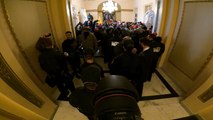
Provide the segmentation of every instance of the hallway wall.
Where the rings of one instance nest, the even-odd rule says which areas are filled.
[[[182,102],[185,107],[189,109],[192,113],[197,114],[198,114],[203,118],[206,120],[212,120],[213,118],[213,114],[212,116],[213,110],[213,100],[211,99],[205,99],[209,96],[212,96],[213,86],[213,72],[211,75],[204,84],[203,84],[193,93],[189,96]],[[208,96],[207,94],[203,95],[205,94],[203,93],[207,93],[207,90],[209,90],[208,92]]]
[[[157,7],[156,3],[157,5],[156,1],[158,0],[135,0],[134,7],[137,8],[138,17],[138,21],[142,21],[143,22],[144,21],[145,13],[145,6],[150,5],[152,6],[152,11],[153,9],[156,13],[156,8],[157,10],[156,5]]]
[[[82,23],[86,20],[84,19],[88,19],[86,17],[82,17],[83,13],[83,10],[85,10],[85,5],[84,0],[71,0],[71,4],[72,10],[71,8],[72,11],[70,12],[72,12],[73,26],[75,26],[80,22]]]
[[[210,27],[213,23],[210,19],[206,20],[205,24],[200,22],[205,14],[201,11],[213,11],[212,2],[207,3],[203,2],[180,2],[180,6],[178,8],[178,15],[175,19],[178,21],[174,24],[176,25],[171,41],[170,47],[168,48],[168,52],[167,59],[164,63],[163,67],[162,67],[169,76],[188,94],[196,89],[201,84],[206,81],[213,71],[212,62],[212,39],[213,37],[211,32],[213,27]],[[193,13],[191,13],[195,11],[195,7],[197,8],[198,12],[200,8],[200,12]],[[213,14],[209,14],[208,16],[213,18]],[[195,6],[197,5],[204,6],[202,7],[197,7]],[[193,15],[190,18],[189,15]]]
[[[164,7],[166,11],[163,15],[164,20],[161,22],[165,25],[161,27],[161,33],[163,38],[166,45],[166,49],[161,59],[160,64],[162,63],[161,69],[185,92],[182,96],[184,100],[182,102],[186,109],[193,114],[198,114],[202,117],[207,120],[212,119],[212,112],[213,108],[212,104],[213,100],[212,98],[206,101],[207,96],[212,95],[211,91],[206,90],[210,89],[213,83],[212,79],[213,69],[212,38],[213,40],[212,27],[213,23],[211,19],[213,19],[213,13],[208,11],[213,11],[213,2],[209,1],[199,0],[201,1],[191,0],[175,1],[173,2],[165,0],[164,3]],[[209,19],[203,19],[207,15]],[[165,17],[169,15],[171,17]]]
[[[3,116],[7,118],[13,119],[40,120],[47,120],[53,117],[55,110],[56,112],[57,105],[49,99],[33,81],[30,76],[30,74],[27,74],[25,69],[19,62],[11,49],[11,45],[9,44],[8,43],[9,39],[12,39],[12,37],[7,35],[5,32],[10,32],[9,29],[5,29],[5,26],[3,27],[4,22],[1,18],[0,23],[1,27],[0,28],[0,66],[1,71],[0,72],[0,101],[1,99],[0,108],[0,116]],[[0,9],[0,15],[2,19],[2,9]]]
[[[46,8],[47,7],[45,2],[21,2],[18,0],[13,0],[15,1],[11,1],[1,2],[1,13],[0,11],[1,19],[0,21],[2,32],[6,37],[6,41],[9,47],[12,51],[17,60],[22,66],[33,82],[43,90],[48,95],[52,94],[53,89],[51,89],[45,84],[44,79],[46,76],[44,72],[41,69],[39,65],[38,60],[37,58],[39,53],[35,48],[35,44],[40,36],[44,33],[46,32],[50,32],[51,33],[50,23],[48,20]],[[16,4],[16,7],[12,6]],[[44,13],[39,13],[39,12],[43,12]],[[3,51],[6,52],[8,51]]]
[[[48,32],[52,33],[52,37],[55,42],[60,38],[60,36],[64,37],[64,33],[68,27],[64,25],[65,21],[62,12],[58,13],[59,9],[63,11],[60,6],[62,6],[64,1],[60,1],[61,3],[54,4],[54,0],[48,1],[37,1],[31,0],[27,1],[17,0],[9,1],[11,0],[0,0],[0,41],[1,42],[0,47],[0,65],[1,69],[0,74],[1,79],[0,86],[1,84],[0,95],[1,102],[0,107],[0,115],[8,118],[15,117],[11,119],[16,119],[23,118],[21,119],[40,120],[47,120],[52,118],[57,108],[57,104],[53,102],[57,98],[52,98],[55,90],[54,88],[51,88],[44,82],[45,76],[39,66],[37,59],[39,53],[35,48],[35,44],[39,37],[44,33]],[[40,78],[36,75],[36,73],[41,75]],[[57,13],[61,14],[59,17]],[[60,22],[56,21],[60,19]],[[35,67],[37,68],[35,73]]]

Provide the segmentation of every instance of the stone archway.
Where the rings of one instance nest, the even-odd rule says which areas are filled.
[[[120,20],[121,20],[121,7],[117,2],[118,10],[110,14],[109,13],[105,13],[102,11],[103,3],[107,1],[105,1],[99,4],[97,9],[98,11],[98,20],[102,23],[104,19],[105,19],[107,18],[105,18],[104,17],[104,13],[106,15],[107,14],[109,18],[108,17],[107,19],[111,19],[110,18],[117,21]],[[114,0],[113,2],[115,3]]]

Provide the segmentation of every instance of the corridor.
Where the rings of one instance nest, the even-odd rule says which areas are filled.
[[[182,91],[173,83],[172,82],[168,77],[159,70],[157,71],[160,71],[153,74],[152,79],[150,82],[146,82],[144,83],[144,87],[143,94],[141,99],[138,103],[138,105],[142,114],[142,118],[145,120],[170,120],[184,117],[189,116],[189,114],[180,103]],[[53,120],[69,120],[73,119],[78,120],[88,120],[86,119],[88,118],[78,111],[78,109],[70,105],[68,101],[58,101],[59,105],[59,107],[55,115]],[[107,65],[103,63],[103,58],[97,56],[96,61],[103,67],[105,72],[105,76],[109,75]],[[79,87],[84,86],[83,85],[80,79],[75,78],[74,81],[76,87]]]

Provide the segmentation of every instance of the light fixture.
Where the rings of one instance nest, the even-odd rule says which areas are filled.
[[[108,2],[103,3],[103,7],[102,10],[110,13],[114,12],[114,11],[118,10],[117,3],[115,3],[111,0],[106,1]]]

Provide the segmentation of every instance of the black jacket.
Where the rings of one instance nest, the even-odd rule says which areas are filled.
[[[140,67],[142,72],[141,77],[141,79],[142,81],[151,80],[152,72],[152,68],[154,56],[153,50],[152,48],[148,48],[150,49],[140,52],[139,56],[140,60]]]
[[[112,63],[109,67],[110,67],[110,70],[111,74],[120,75],[127,77],[130,80],[134,80],[132,81],[138,80],[139,74],[139,60],[137,55],[130,53],[132,52],[125,52],[121,53],[121,54],[114,58],[113,62]]]
[[[65,70],[66,70],[66,63],[64,55],[60,52],[53,48],[48,48],[50,49],[45,49],[39,56],[39,62],[42,69],[47,73],[51,75],[52,74],[59,74]]]

